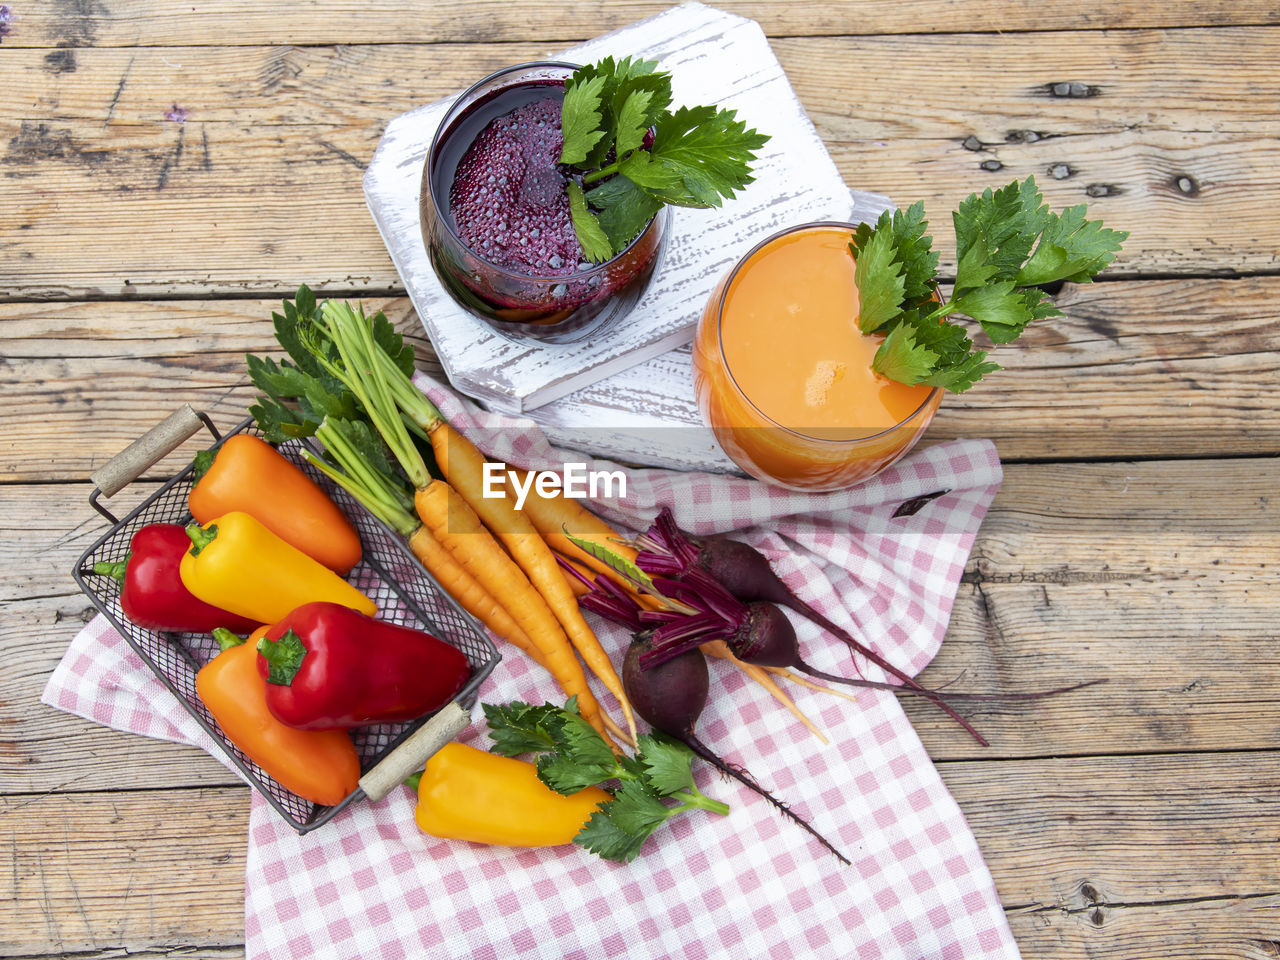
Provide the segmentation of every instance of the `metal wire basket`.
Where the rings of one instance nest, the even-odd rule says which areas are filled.
[[[425,759],[425,742],[453,737],[469,720],[465,711],[441,712],[434,731],[423,730],[431,715],[410,722],[367,726],[350,731],[361,762],[361,786],[336,805],[319,806],[287,790],[228,740],[196,693],[196,673],[220,651],[211,635],[160,632],[138,627],[122,614],[118,581],[91,572],[98,561],[118,562],[128,556],[131,538],[140,528],[153,523],[191,523],[187,497],[193,484],[190,464],[120,520],[98,502],[99,496],[111,496],[205,425],[219,445],[224,441],[208,417],[185,406],[93,476],[96,485],[89,502],[113,524],[82,556],[73,571],[75,581],[179,702],[222,749],[244,777],[300,834],[319,827],[353,802],[365,797],[378,799]],[[481,684],[501,657],[487,635],[426,571],[401,538],[305,460],[302,440],[279,445],[280,452],[317,482],[345,512],[360,533],[364,557],[346,578],[375,602],[380,619],[426,631],[453,644],[468,658],[473,674],[454,702],[470,707]],[[251,418],[231,432],[259,433]]]

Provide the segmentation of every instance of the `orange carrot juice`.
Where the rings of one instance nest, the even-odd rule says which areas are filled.
[[[694,381],[700,408],[723,449],[739,466],[757,478],[798,489],[829,490],[853,485],[879,472],[907,452],[926,429],[941,400],[941,389],[907,386],[875,374],[870,365],[882,337],[861,334],[857,324],[859,303],[849,242],[854,226],[846,224],[806,224],[770,238],[750,252],[716,288],[700,320],[693,350]]]

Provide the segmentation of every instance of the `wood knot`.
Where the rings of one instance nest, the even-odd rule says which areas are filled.
[[[1187,196],[1198,196],[1200,191],[1200,187],[1196,179],[1186,174],[1177,174],[1172,179],[1172,186],[1180,193]]]
[[[1095,908],[1090,914],[1090,921],[1096,926],[1103,926],[1105,922],[1105,917],[1101,908]]]
[[[983,149],[982,143],[976,136],[971,134],[962,143],[964,149],[975,152],[980,151]]]
[[[1057,163],[1052,165],[1048,168],[1048,172],[1055,180],[1063,180],[1069,178],[1075,171],[1066,163]]]
[[[994,172],[1003,169],[1003,163],[996,159],[990,159],[985,161],[984,161],[979,165],[981,169],[991,172]]]
[[[1098,183],[1088,184],[1085,190],[1086,195],[1091,198],[1098,198],[1118,195],[1122,192],[1120,188],[1110,184]]]
[[[1046,89],[1049,95],[1056,98],[1087,98],[1101,95],[1102,91],[1101,87],[1090,85],[1076,81],[1071,82],[1053,82],[1046,84]]]
[[[1034,143],[1047,138],[1046,134],[1036,131],[1028,129],[1016,130],[1007,131],[1005,139],[1007,143]]]

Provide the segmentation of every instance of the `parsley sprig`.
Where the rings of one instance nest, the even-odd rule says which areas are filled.
[[[517,701],[504,705],[483,704],[493,751],[506,757],[535,752],[539,778],[550,788],[566,795],[594,785],[607,785],[615,799],[596,810],[573,841],[605,859],[628,863],[637,856],[645,840],[666,820],[688,810],[703,809],[725,816],[730,807],[701,793],[694,784],[691,767],[694,754],[684,745],[664,737],[641,735],[635,756],[615,755],[599,734],[579,714],[575,698],[569,698],[564,708],[549,704],[534,706]]]
[[[601,263],[624,249],[665,204],[693,207],[716,207],[753,181],[749,165],[768,138],[736,119],[736,111],[707,106],[681,107],[672,113],[671,74],[656,71],[657,62],[626,57],[619,61],[610,57],[580,68],[566,81],[561,116],[563,145],[560,162],[578,173],[567,187],[573,224],[586,258]]]
[[[885,333],[872,365],[875,372],[909,385],[925,384],[961,393],[1000,365],[987,360],[988,352],[976,349],[964,328],[945,319],[952,314],[974,318],[995,345],[1015,341],[1032,320],[1062,315],[1041,286],[1059,281],[1087,282],[1113,260],[1129,233],[1105,228],[1100,221],[1087,220],[1084,203],[1053,214],[1044,200],[1032,176],[999,189],[969,195],[953,214],[958,261],[955,283],[948,301],[936,297],[938,253],[934,252],[920,201],[905,211],[884,212],[875,225],[860,224],[850,244],[861,303],[859,325],[863,333]]]

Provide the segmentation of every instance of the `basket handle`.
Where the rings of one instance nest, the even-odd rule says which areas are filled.
[[[380,801],[412,774],[422,769],[427,759],[469,726],[471,722],[470,713],[455,701],[448,704],[360,778],[359,785],[368,799],[375,802]]]
[[[202,424],[209,430],[216,442],[221,436],[206,414],[196,411],[188,404],[184,403],[163,420],[129,445],[90,476],[96,488],[90,498],[91,504],[115,523],[115,518],[97,503],[97,496],[112,497],[161,459],[169,454],[198,431]]]

